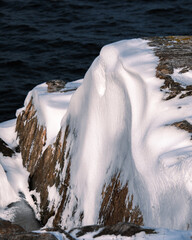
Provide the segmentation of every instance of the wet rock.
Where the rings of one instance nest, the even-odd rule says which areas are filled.
[[[11,156],[15,154],[13,153],[15,153],[13,149],[11,149],[0,137],[0,151],[3,155],[4,156],[13,157]]]

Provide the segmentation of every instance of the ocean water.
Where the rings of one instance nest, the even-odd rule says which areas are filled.
[[[119,1],[115,0],[54,0],[1,0],[0,3],[0,122],[14,118],[16,109],[22,107],[26,94],[36,85],[43,82],[54,79],[61,79],[67,81],[73,81],[83,77],[86,71],[94,59],[98,54],[103,45],[120,40],[140,37],[151,36],[180,35],[192,35],[192,4],[191,0],[160,0],[123,0]]]

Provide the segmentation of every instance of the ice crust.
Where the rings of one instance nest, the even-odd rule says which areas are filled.
[[[153,48],[149,47],[146,40],[138,39],[132,40],[126,40],[111,44],[104,47],[87,72],[83,81],[70,82],[66,87],[70,88],[79,87],[76,91],[48,93],[46,84],[37,85],[28,95],[25,102],[26,107],[32,96],[39,124],[45,126],[47,130],[47,145],[53,142],[60,128],[65,129],[66,123],[70,118],[70,129],[74,130],[76,137],[75,141],[73,134],[69,135],[68,144],[72,143],[71,149],[72,153],[71,172],[71,198],[62,215],[62,224],[69,228],[79,224],[79,214],[84,211],[83,225],[96,224],[102,199],[101,195],[104,184],[109,184],[110,180],[117,172],[121,172],[121,184],[128,182],[129,194],[134,196],[134,205],[139,205],[144,218],[144,224],[151,227],[162,227],[178,229],[185,229],[192,228],[192,154],[191,135],[187,132],[170,125],[175,122],[185,119],[190,120],[192,116],[191,112],[192,106],[191,97],[181,99],[177,97],[168,101],[163,101],[164,93],[159,91],[163,81],[155,77],[156,67],[159,59],[154,55]],[[191,71],[178,77],[178,70],[175,70],[173,76],[180,82],[186,85],[192,81],[192,75]],[[53,187],[49,189],[50,206],[57,206],[60,200],[56,189]],[[6,180],[5,173],[0,176],[12,197],[13,194],[9,188],[12,181]],[[78,199],[78,208],[74,219],[70,218],[76,199]],[[7,141],[14,143],[14,137],[11,136]],[[0,199],[2,207],[7,204],[4,200]],[[0,193],[2,196],[5,189],[1,187]],[[0,171],[3,171],[1,166]]]

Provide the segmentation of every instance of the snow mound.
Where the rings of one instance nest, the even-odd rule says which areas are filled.
[[[71,201],[66,207],[63,214],[63,224],[69,221],[68,217],[73,208],[73,202],[77,197],[79,206],[77,212],[84,211],[83,225],[93,224],[97,222],[100,206],[103,185],[108,183],[113,175],[117,172],[121,172],[120,179],[122,183],[128,182],[129,193],[134,195],[134,204],[140,207],[146,225],[154,227],[167,227],[179,229],[186,229],[191,226],[192,198],[192,147],[189,133],[170,125],[184,119],[190,119],[192,105],[190,100],[176,98],[169,101],[163,101],[164,92],[159,91],[163,81],[155,77],[158,59],[153,52],[153,48],[149,47],[146,40],[138,39],[122,41],[104,47],[89,69],[85,76],[83,83],[74,94],[71,100],[67,114],[62,122],[64,130],[67,119],[70,119],[70,127],[76,134],[75,141],[71,138],[72,146],[71,178],[72,194]],[[191,72],[186,75],[188,79],[192,77]]]

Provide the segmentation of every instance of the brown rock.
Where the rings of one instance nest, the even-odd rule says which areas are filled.
[[[40,157],[42,153],[42,149],[46,142],[46,131],[43,127],[38,125],[36,114],[36,111],[33,104],[32,103],[32,99],[31,99],[25,110],[18,116],[16,126],[17,137],[19,138],[19,144],[22,157],[24,166],[26,167],[28,171],[32,174],[35,172],[37,162]]]
[[[142,214],[139,208],[139,206],[135,207],[133,207],[133,194],[130,198],[128,195],[128,183],[124,185],[122,185],[119,179],[120,175],[120,173],[118,173],[113,176],[110,182],[111,182],[108,186],[104,186],[102,196],[103,196],[103,200],[101,204],[99,215],[99,223],[103,223],[105,225],[112,225],[123,221],[135,223],[139,225],[143,225],[143,219]]]
[[[192,133],[192,126],[188,121],[184,120],[182,121],[176,122],[171,125],[174,126],[178,128],[186,131],[190,133]]]
[[[43,147],[46,142],[46,129],[39,125],[36,115],[36,111],[33,103],[33,99],[31,99],[25,110],[18,116],[17,121],[16,129],[19,140],[20,147],[24,165],[30,173],[29,182],[30,190],[35,190],[40,193],[40,198],[41,202],[39,208],[42,223],[45,224],[50,217],[56,214],[55,222],[55,226],[60,222],[60,218],[62,213],[63,205],[65,201],[67,189],[69,184],[70,176],[70,162],[69,149],[67,153],[66,150],[67,138],[70,131],[67,125],[65,132],[64,137],[65,138],[61,139],[62,132],[60,131],[57,136],[56,141],[53,145],[49,145],[43,152]],[[61,204],[58,208],[62,211],[55,213],[55,208],[48,209],[49,202],[48,197],[48,186],[50,187],[54,185],[55,184],[59,191],[62,198]],[[63,180],[63,177],[60,173],[62,172],[65,165],[65,161],[68,166],[67,169],[66,179]],[[60,165],[60,169],[58,172],[55,168],[58,163]],[[35,201],[35,197],[33,196],[33,197]]]
[[[51,92],[55,92],[59,91],[64,88],[66,83],[62,80],[52,80],[45,83],[48,85],[47,91],[51,93]]]

